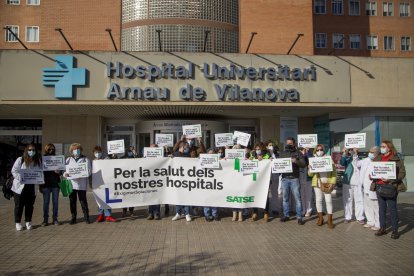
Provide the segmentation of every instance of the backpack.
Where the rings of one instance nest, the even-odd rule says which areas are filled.
[[[12,174],[10,174],[10,175],[6,180],[5,184],[3,185],[2,190],[3,194],[6,199],[10,200],[11,197],[13,197],[13,191],[11,189],[13,184],[14,178]]]

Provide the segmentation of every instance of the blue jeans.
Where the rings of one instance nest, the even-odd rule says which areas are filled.
[[[161,205],[150,205],[148,209],[149,213],[149,214],[156,215],[160,215],[160,211]]]
[[[188,206],[176,205],[176,214],[180,214],[180,210],[183,209],[184,209],[184,211],[185,215],[189,215],[190,213],[190,206]]]
[[[49,212],[50,194],[52,193],[53,214],[53,220],[57,220],[58,214],[58,206],[59,192],[59,188],[57,187],[44,187],[42,188],[43,196],[43,216],[45,221],[49,218]]]
[[[377,191],[377,195],[379,207],[379,217],[380,227],[384,229],[386,228],[386,218],[387,206],[389,209],[391,217],[391,221],[392,231],[398,231],[398,215],[397,202],[397,198],[398,194],[395,198],[390,199],[381,197]]]
[[[216,218],[217,216],[217,207],[204,207],[204,213],[205,217],[209,217],[210,215],[210,214],[214,217]]]
[[[100,215],[103,214],[104,214],[105,217],[107,217],[111,216],[111,209],[100,209],[99,207],[98,212]]]
[[[283,201],[283,209],[284,217],[289,217],[289,202],[290,192],[292,192],[295,199],[296,207],[296,215],[298,219],[302,219],[302,208],[300,194],[300,186],[299,179],[297,178],[291,178],[293,179],[286,178],[282,178]]]

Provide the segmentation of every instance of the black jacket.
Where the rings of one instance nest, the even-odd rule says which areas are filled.
[[[306,167],[306,162],[301,152],[296,149],[298,148],[296,148],[292,151],[281,151],[279,157],[280,158],[295,158],[296,162],[292,164],[292,168],[293,172],[291,173],[284,173],[282,174],[282,178],[299,178],[300,172],[299,168],[303,168]]]

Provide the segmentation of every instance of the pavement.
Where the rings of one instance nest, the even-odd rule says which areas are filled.
[[[53,225],[42,227],[42,195],[38,194],[35,205],[33,221],[34,229],[16,232],[13,216],[14,202],[0,197],[0,275],[174,275],[178,274],[187,275],[211,274],[222,275],[404,275],[414,275],[414,211],[414,193],[400,193],[398,200],[401,236],[399,240],[391,240],[390,234],[380,237],[374,236],[374,231],[363,227],[356,222],[344,224],[342,201],[340,195],[334,198],[334,219],[335,229],[329,230],[326,225],[317,227],[315,216],[306,219],[305,225],[301,226],[294,220],[283,223],[276,218],[266,224],[262,219],[254,222],[250,219],[243,222],[232,222],[229,210],[221,209],[222,221],[206,222],[203,217],[195,217],[191,223],[184,219],[172,222],[173,205],[170,216],[158,221],[147,221],[145,208],[139,208],[133,217],[121,218],[121,210],[115,210],[116,223],[107,222],[86,224],[80,218],[77,224],[69,225],[70,218],[69,203],[67,198],[60,197],[59,220],[64,224],[57,226]],[[97,207],[92,194],[88,192],[91,220],[95,221],[97,216]],[[78,214],[82,213],[78,203]]]

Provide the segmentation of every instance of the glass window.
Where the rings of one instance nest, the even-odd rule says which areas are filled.
[[[5,2],[9,5],[20,5],[20,0],[8,0]]]
[[[315,14],[326,14],[326,0],[315,0],[314,3],[314,10]]]
[[[27,0],[26,4],[29,5],[40,5],[40,0]]]
[[[19,41],[14,37],[15,36],[11,33],[12,31],[18,38],[19,36],[19,26],[13,25],[8,25],[4,27],[9,28],[10,28],[11,31],[5,29],[5,41],[8,42],[15,42]]]
[[[332,13],[335,15],[342,15],[343,13],[343,0],[332,0]]]
[[[26,29],[26,41],[29,42],[39,42],[39,27],[37,26],[27,26]]]
[[[410,3],[400,3],[400,17],[409,17],[411,15],[410,8]]]
[[[411,37],[407,36],[403,36],[402,38],[401,36],[401,51],[411,51]]]
[[[327,34],[325,33],[315,33],[315,48],[326,48],[327,36]]]
[[[392,36],[384,36],[384,50],[394,50],[394,37]]]
[[[377,36],[367,36],[367,49],[370,50],[377,50],[378,48],[378,40]]]
[[[369,16],[376,16],[377,14],[377,2],[370,1],[366,3],[366,14]]]
[[[350,0],[349,3],[349,15],[360,15],[360,1],[358,0]]]
[[[393,2],[383,2],[383,16],[392,16],[394,15],[393,10]]]
[[[360,35],[354,34],[352,36],[351,34],[349,38],[350,42],[350,49],[358,49],[362,48],[359,46],[361,46],[360,39]]]
[[[333,47],[336,49],[343,49],[344,47],[344,34],[333,34]]]

